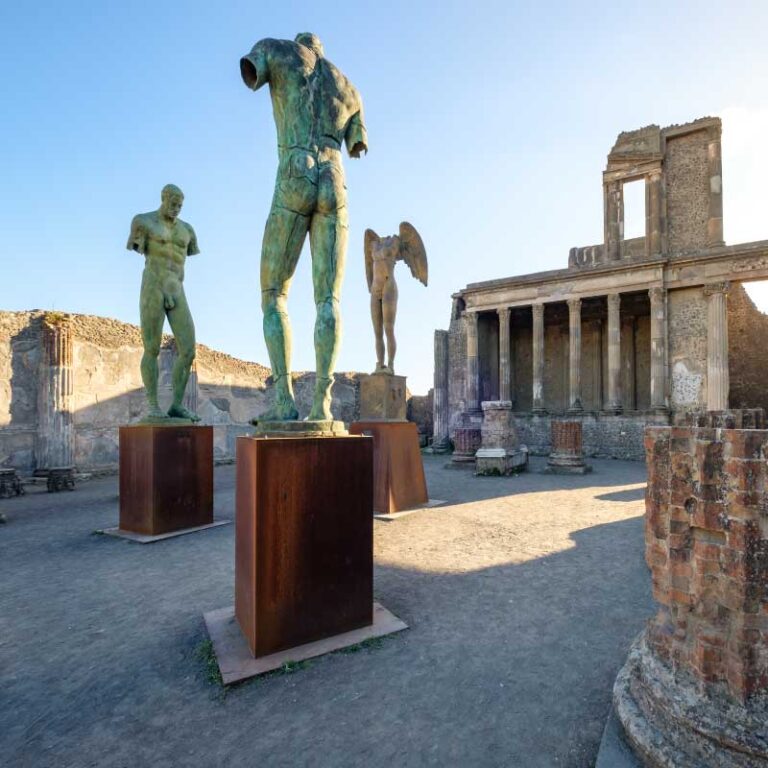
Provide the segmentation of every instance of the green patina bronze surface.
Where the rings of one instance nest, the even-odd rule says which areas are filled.
[[[314,333],[317,379],[309,420],[327,421],[332,419],[330,406],[332,378],[341,336],[339,301],[347,248],[348,226],[346,191],[341,152],[344,143],[350,156],[356,158],[368,149],[361,96],[345,76],[325,57],[319,38],[306,32],[291,40],[261,39],[239,63],[244,84],[255,91],[268,82],[277,132],[279,164],[271,210],[265,227],[261,257],[261,284],[264,334],[276,387],[275,407],[263,417],[265,421],[298,419],[290,375],[291,333],[287,309],[288,291],[307,233],[310,241],[314,295],[317,313]]]
[[[145,261],[140,298],[140,316],[144,352],[141,363],[141,373],[149,405],[148,422],[161,422],[173,419],[175,423],[199,421],[199,417],[182,406],[182,402],[195,354],[195,329],[183,287],[185,261],[187,256],[199,253],[196,236],[192,227],[178,218],[184,199],[182,191],[170,183],[161,191],[161,207],[156,211],[137,215],[133,218],[127,248],[145,255]],[[158,402],[158,362],[164,322],[167,317],[174,335],[177,353],[172,373],[173,401],[167,414],[160,409]]]

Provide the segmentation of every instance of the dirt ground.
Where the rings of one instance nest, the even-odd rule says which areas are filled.
[[[223,690],[214,677],[201,614],[233,603],[234,531],[231,525],[144,546],[92,533],[117,523],[117,478],[86,482],[73,493],[33,493],[1,503],[8,522],[0,531],[0,762],[8,766],[153,766],[547,766],[593,766],[610,703],[612,684],[630,643],[652,611],[649,575],[643,560],[642,514],[645,467],[641,463],[594,461],[594,474],[568,478],[540,474],[542,460],[533,459],[530,473],[512,478],[477,478],[467,471],[445,469],[443,457],[424,457],[431,497],[445,500],[447,505],[375,525],[375,593],[378,600],[409,624],[411,629],[353,653],[334,653],[287,673],[277,673]],[[216,469],[216,517],[233,517],[234,468]]]

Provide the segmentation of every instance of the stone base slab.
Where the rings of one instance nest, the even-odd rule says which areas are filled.
[[[224,686],[278,669],[288,662],[299,662],[349,647],[377,637],[381,637],[407,629],[408,625],[377,602],[373,602],[373,624],[258,658],[252,656],[247,642],[236,620],[233,606],[208,612],[203,616],[214,650]]]
[[[479,475],[494,476],[515,474],[526,470],[528,462],[528,452],[524,450],[508,450],[501,448],[480,448],[475,455],[475,473]]]
[[[410,515],[423,510],[441,506],[447,503],[446,501],[438,499],[429,499],[426,503],[420,504],[412,508],[387,514],[383,513],[376,513],[373,515],[374,519],[386,521],[395,520]]]
[[[617,676],[613,693],[613,705],[624,736],[643,765],[652,768],[681,768],[686,765],[701,768],[765,768],[768,764],[768,702],[757,699],[746,707],[734,702],[713,686],[706,694],[693,678],[680,671],[676,674],[659,661],[648,647],[644,631],[630,649],[627,661]]]
[[[256,428],[255,437],[300,437],[344,436],[348,434],[344,422],[335,420],[319,420],[311,421],[307,420],[301,421],[297,420],[285,421],[262,421],[254,420],[252,422]]]
[[[592,472],[592,466],[583,462],[573,464],[549,462],[542,472],[546,474],[575,475],[583,475]]]
[[[98,532],[102,534],[126,539],[137,543],[144,544],[152,543],[163,540],[225,525],[230,524],[232,520],[219,520],[209,524],[187,528],[157,535],[149,535],[123,530],[118,527],[100,529]]]

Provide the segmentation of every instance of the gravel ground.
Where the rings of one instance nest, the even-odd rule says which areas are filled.
[[[202,613],[233,603],[234,531],[230,525],[145,546],[92,533],[117,523],[117,478],[94,479],[69,494],[32,493],[1,505],[9,521],[0,531],[0,764],[10,766],[153,766],[593,766],[609,705],[613,681],[630,643],[652,611],[649,576],[643,560],[642,516],[645,469],[642,463],[595,461],[592,476],[564,477],[539,474],[543,460],[533,459],[531,472],[514,478],[476,478],[469,471],[445,469],[443,457],[424,457],[430,494],[449,503],[393,521],[375,523],[375,597],[409,624],[411,629],[356,652],[331,654],[289,673],[277,673],[223,690],[212,678]],[[216,468],[216,517],[233,516],[235,470],[230,466]]]

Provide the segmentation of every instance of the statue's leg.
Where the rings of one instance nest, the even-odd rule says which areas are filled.
[[[340,291],[345,265],[348,235],[346,209],[342,208],[334,214],[317,213],[313,216],[310,231],[310,242],[312,254],[312,271],[315,303],[317,312],[314,335],[316,362],[316,384],[312,409],[309,416],[310,420],[331,420],[331,390],[333,373],[341,338],[341,321],[339,309]]]
[[[268,413],[261,416],[261,420],[294,420],[298,418],[293,391],[290,370],[292,338],[287,309],[288,291],[306,235],[310,217],[274,205],[266,224],[261,257],[261,280],[264,335],[276,390],[275,405]]]
[[[394,330],[397,309],[398,293],[396,283],[392,279],[388,281],[383,293],[382,302],[383,323],[387,341],[387,347],[388,357],[387,368],[390,373],[394,373],[394,361],[397,347]]]
[[[375,345],[377,361],[376,366],[376,370],[382,369],[384,363],[384,357],[385,353],[382,306],[382,300],[380,295],[376,295],[372,293],[370,305],[375,338]]]
[[[176,297],[174,309],[167,311],[168,320],[174,335],[177,351],[177,356],[172,370],[173,402],[167,414],[172,417],[185,418],[195,421],[200,421],[199,416],[183,407],[182,402],[185,392],[196,350],[195,330],[193,321],[183,289]]]
[[[149,408],[148,416],[152,418],[163,418],[166,414],[160,410],[158,402],[158,359],[165,316],[164,299],[162,290],[156,279],[145,271],[142,281],[140,300],[140,317],[143,347],[144,351],[141,362],[141,373]]]

